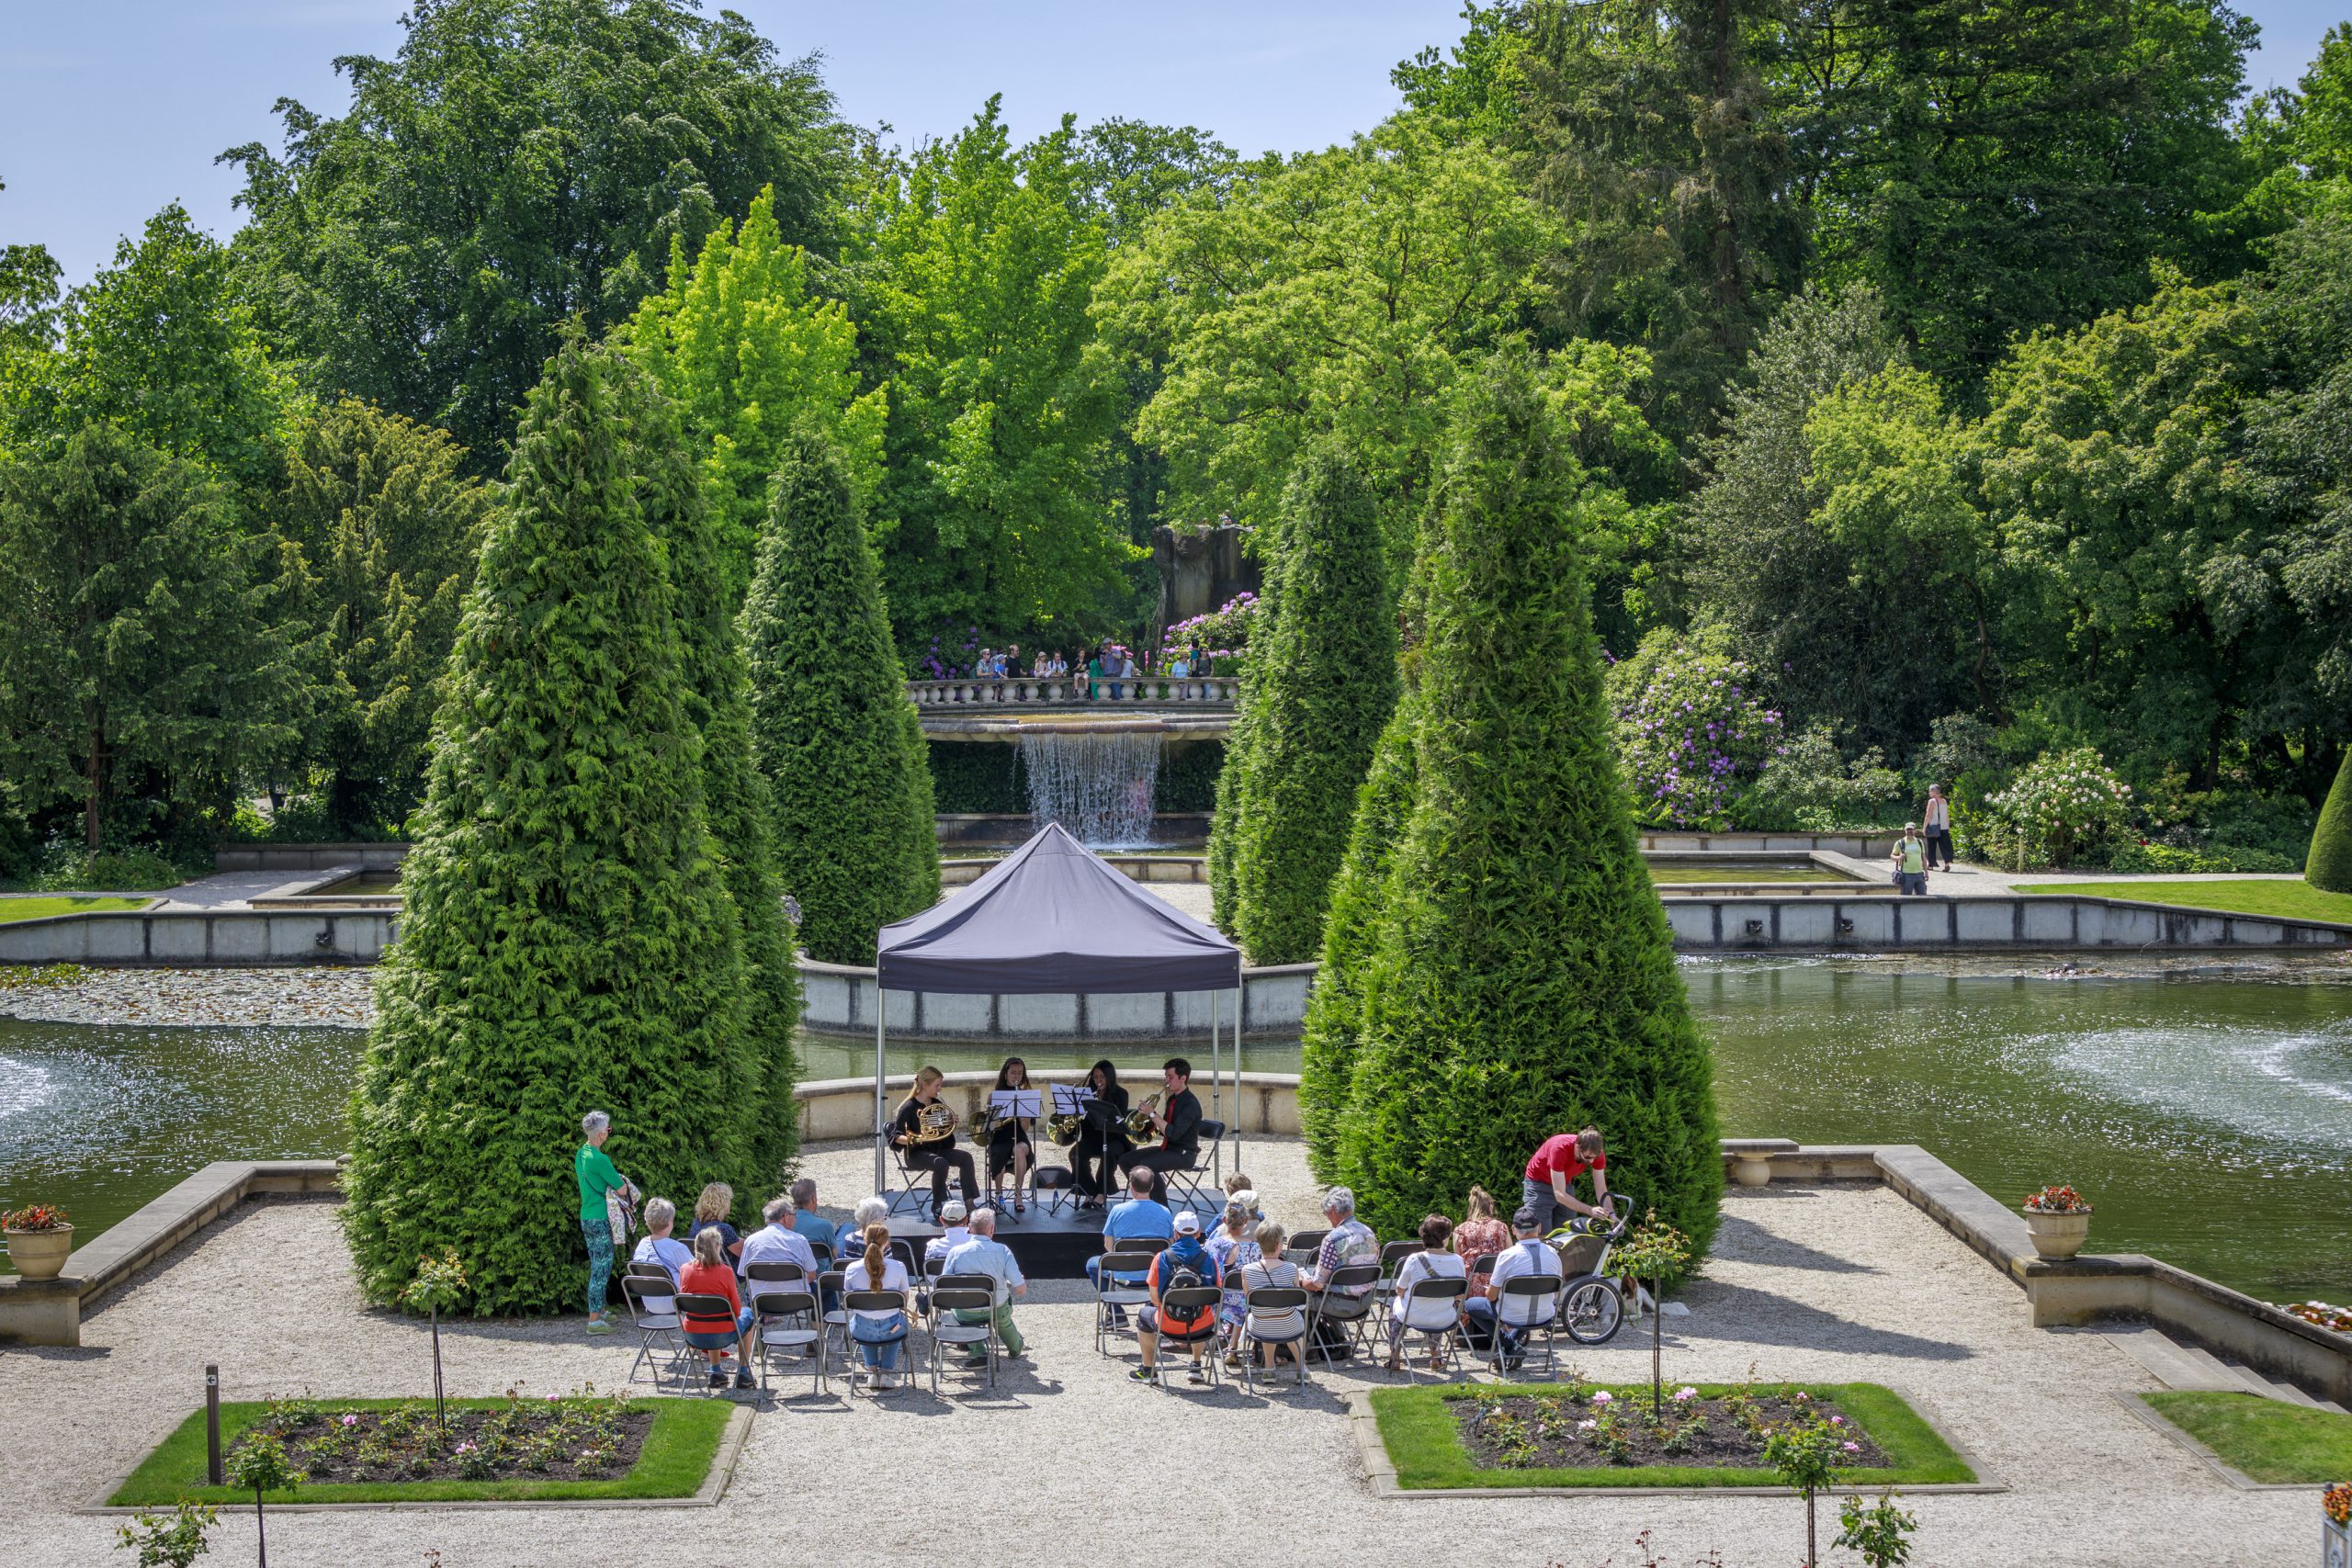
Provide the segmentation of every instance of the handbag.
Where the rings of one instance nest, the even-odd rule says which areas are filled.
[[[625,1186],[606,1189],[605,1199],[607,1224],[616,1247],[621,1247],[626,1242],[633,1214],[633,1207]]]

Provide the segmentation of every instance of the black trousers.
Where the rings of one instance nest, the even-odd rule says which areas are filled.
[[[1189,1170],[1195,1163],[1196,1154],[1163,1148],[1154,1148],[1134,1152],[1120,1162],[1123,1173],[1139,1167],[1152,1170],[1154,1179],[1150,1196],[1156,1201],[1167,1203],[1167,1189],[1163,1173],[1169,1170]]]
[[[1939,853],[1943,869],[1949,870],[1952,863],[1952,839],[1948,829],[1929,829],[1925,831],[1925,863],[1929,869],[1937,869]]]
[[[1109,1176],[1114,1168],[1124,1168],[1127,1146],[1123,1139],[1113,1141],[1090,1129],[1083,1132],[1071,1151],[1075,1187],[1080,1193],[1088,1197],[1105,1196]]]
[[[934,1215],[946,1198],[948,1170],[952,1168],[956,1174],[962,1195],[968,1209],[978,1203],[974,1160],[970,1154],[961,1149],[950,1149],[943,1152],[906,1151],[906,1163],[910,1169],[929,1172]]]

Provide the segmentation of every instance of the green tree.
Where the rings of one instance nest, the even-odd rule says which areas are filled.
[[[702,747],[689,707],[676,594],[639,492],[651,389],[618,354],[573,343],[559,353],[529,403],[458,637],[415,846],[404,866],[402,933],[378,975],[378,1011],[352,1106],[345,1221],[364,1293],[379,1303],[396,1300],[425,1254],[455,1251],[469,1277],[469,1306],[480,1314],[552,1311],[578,1297],[579,1246],[560,1170],[585,1109],[612,1110],[622,1159],[646,1190],[692,1191],[713,1178],[752,1188],[746,1121],[763,1111],[745,1032],[746,987],[737,914],[706,813]]]
[[[774,792],[778,865],[783,886],[801,906],[800,941],[809,956],[828,963],[871,964],[878,928],[935,903],[939,886],[928,761],[896,655],[874,556],[840,455],[821,433],[799,432],[786,442],[775,483],[773,510],[741,621],[752,682],[752,754]]]
[[[266,1521],[263,1496],[267,1490],[293,1493],[300,1486],[304,1472],[291,1462],[278,1437],[266,1432],[250,1431],[240,1438],[229,1457],[226,1479],[234,1485],[252,1488],[255,1498],[258,1568],[266,1568]]]
[[[1310,962],[1321,949],[1327,899],[1347,848],[1355,795],[1396,700],[1396,626],[1374,499],[1351,463],[1335,449],[1313,449],[1305,459],[1288,502],[1280,608],[1266,643],[1251,651],[1256,746],[1235,804],[1239,820],[1232,874],[1237,898],[1235,930],[1253,962],[1265,965]]]
[[[317,782],[339,836],[372,837],[395,830],[423,796],[428,744],[446,666],[493,497],[489,488],[465,472],[464,452],[444,432],[344,399],[300,417],[284,456],[284,479],[272,511],[279,527],[303,553],[309,570],[300,611],[321,638],[324,661],[305,728],[304,760],[322,775]]]
[[[308,683],[309,630],[291,619],[270,575],[267,543],[243,533],[229,489],[191,460],[168,456],[102,423],[70,434],[56,452],[0,466],[0,752],[6,774],[31,808],[62,796],[80,799],[85,843],[93,853],[158,824],[117,818],[136,794],[160,794],[167,830],[228,807],[237,780],[293,750]]]
[[[1477,1183],[1499,1187],[1548,1133],[1589,1122],[1608,1129],[1630,1201],[1656,1211],[1702,1251],[1713,1230],[1721,1189],[1710,1054],[1690,1014],[1663,910],[1640,858],[1616,762],[1577,540],[1608,526],[1587,514],[1622,510],[1626,502],[1571,456],[1568,434],[1525,359],[1501,355],[1480,365],[1465,393],[1433,525],[1425,646],[1419,649],[1417,781],[1412,813],[1389,874],[1339,1161],[1374,1228],[1400,1232]]]
[[[1136,556],[1107,502],[1106,457],[1121,394],[1114,366],[1096,351],[1087,306],[1104,266],[1104,231],[1082,207],[1087,171],[1072,122],[1016,152],[991,100],[968,128],[882,165],[858,200],[867,227],[844,257],[875,378],[890,383],[887,479],[875,525],[892,615],[907,637],[941,625],[1051,627],[1098,623],[1106,611],[1124,612],[1129,591],[1122,570]]]
[[[770,186],[784,237],[818,246],[830,235],[829,208],[846,167],[848,142],[811,59],[787,62],[733,11],[707,18],[687,0],[424,0],[405,17],[406,38],[391,60],[349,56],[335,62],[352,86],[348,112],[334,118],[282,99],[283,152],[252,142],[222,155],[243,169],[248,222],[235,243],[271,339],[320,393],[346,392],[452,431],[482,471],[495,468],[564,321],[578,315],[595,332],[624,321],[660,282],[673,240],[689,248]]]
[[[2352,893],[2352,748],[2347,748],[2333,785],[2318,817],[2305,864],[2305,878],[2312,886],[2335,892]]]
[[[668,287],[640,302],[628,333],[631,351],[675,402],[703,453],[727,602],[739,607],[748,585],[778,453],[792,430],[802,423],[827,431],[841,450],[860,502],[871,502],[880,487],[887,389],[859,392],[856,332],[844,304],[811,295],[807,252],[785,243],[775,219],[774,190],[763,190],[737,231],[722,220],[689,265],[682,237],[673,239]]]

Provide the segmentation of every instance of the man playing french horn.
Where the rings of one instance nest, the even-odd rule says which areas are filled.
[[[1168,1196],[1163,1173],[1171,1169],[1189,1169],[1197,1162],[1199,1124],[1203,1114],[1198,1098],[1189,1089],[1190,1066],[1186,1058],[1171,1058],[1163,1065],[1163,1091],[1137,1110],[1136,1116],[1146,1116],[1148,1131],[1159,1134],[1159,1146],[1138,1149],[1119,1162],[1123,1171],[1141,1167],[1153,1172],[1152,1200],[1165,1205]],[[1130,1124],[1131,1134],[1140,1131]]]
[[[946,1201],[947,1171],[954,1168],[967,1208],[978,1206],[976,1172],[972,1155],[955,1146],[956,1113],[938,1098],[944,1075],[936,1066],[925,1066],[915,1076],[912,1092],[899,1107],[891,1124],[890,1142],[900,1150],[908,1168],[931,1175],[933,1212],[935,1215]]]

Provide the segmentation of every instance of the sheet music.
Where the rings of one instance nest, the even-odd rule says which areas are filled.
[[[1096,1097],[1091,1087],[1080,1085],[1053,1084],[1052,1088],[1055,1113],[1058,1115],[1080,1114],[1087,1103]]]
[[[991,1112],[1001,1117],[1036,1119],[1041,1115],[1041,1097],[1035,1089],[996,1089],[990,1092],[989,1102]]]

